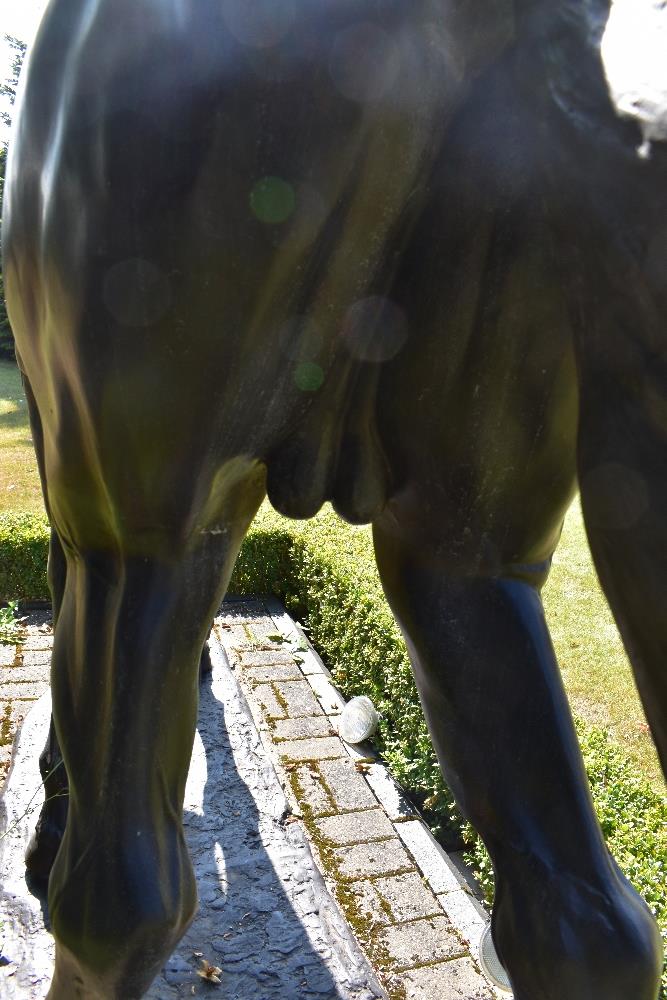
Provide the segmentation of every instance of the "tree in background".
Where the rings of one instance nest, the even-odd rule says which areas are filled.
[[[25,42],[6,34],[5,39],[13,51],[12,75],[5,83],[0,85],[0,95],[8,99],[10,106],[14,104],[18,82],[27,47]],[[14,358],[14,342],[5,306],[3,277],[0,270],[0,358]],[[7,145],[0,143],[0,216],[1,211],[7,155]],[[3,109],[0,113],[0,118],[7,127],[11,127],[11,112]],[[1,222],[0,224],[0,251],[1,249]]]
[[[26,52],[27,47],[26,43],[10,35],[5,35],[5,40],[13,51],[12,75],[4,84],[0,84],[0,96],[8,98],[10,105],[14,104],[20,74]],[[8,128],[11,126],[11,115],[9,111],[5,110],[0,112],[0,118]]]
[[[6,310],[4,298],[4,284],[1,270],[0,273],[0,358],[14,358],[14,347],[13,338]],[[2,199],[4,184],[5,170],[7,154],[7,147],[0,144],[0,209],[2,204]],[[0,227],[0,241],[1,239],[1,225]]]

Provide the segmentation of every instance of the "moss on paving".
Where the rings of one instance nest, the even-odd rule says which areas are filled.
[[[389,1000],[406,1000],[406,991],[403,983],[395,978],[394,962],[382,939],[378,936],[370,915],[361,909],[360,902],[350,888],[350,880],[342,876],[333,845],[320,831],[297,774],[296,770],[290,770],[287,775],[290,788],[301,814],[301,819],[308,835],[309,841],[314,848],[323,872],[348,923],[371,963],[378,972]]]

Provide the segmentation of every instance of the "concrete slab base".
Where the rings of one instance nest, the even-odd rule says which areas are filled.
[[[145,998],[164,1000],[219,993],[227,1000],[284,1000],[288,997],[352,1000],[372,1000],[385,995],[315,866],[302,825],[289,822],[289,806],[260,740],[233,672],[217,646],[213,651],[213,673],[202,689],[198,727],[185,797],[184,827],[196,874],[200,901],[199,915]],[[0,876],[0,995],[6,1000],[43,1000],[47,994],[53,967],[54,945],[44,903],[29,892],[22,858],[43,799],[37,761],[46,738],[51,707],[47,693],[34,706],[19,733],[11,770],[0,805]],[[222,969],[222,986],[215,988],[197,975],[203,959]]]

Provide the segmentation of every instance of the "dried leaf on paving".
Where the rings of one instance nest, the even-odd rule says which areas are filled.
[[[219,977],[222,971],[219,967],[210,964],[206,959],[201,959],[201,968],[196,972],[199,976],[209,982],[216,984],[221,985],[222,981]]]

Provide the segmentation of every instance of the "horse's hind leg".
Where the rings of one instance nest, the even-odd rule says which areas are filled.
[[[664,250],[667,244],[667,147],[654,153],[655,165],[639,163],[632,189],[642,193],[643,220],[642,242],[617,237],[627,230],[617,221],[607,230],[591,226],[598,240],[587,256],[588,283],[577,311],[580,318],[577,347],[581,402],[578,448],[578,469],[585,526],[598,575],[622,636],[665,775],[667,770],[667,538],[667,281]],[[579,271],[583,263],[574,261]]]
[[[476,826],[490,852],[496,874],[496,899],[493,918],[494,938],[519,1000],[656,1000],[660,971],[660,939],[648,908],[619,873],[606,848],[594,814],[570,716],[544,617],[539,592],[549,563],[498,566],[490,575],[447,559],[448,539],[436,535],[415,545],[396,506],[374,526],[377,559],[386,595],[406,638],[423,707],[443,771],[466,817]]]
[[[72,997],[130,1000],[140,997],[191,920],[196,906],[196,891],[181,824],[182,803],[195,726],[200,653],[213,615],[226,586],[240,542],[262,496],[263,479],[253,470],[235,489],[236,495],[221,503],[214,531],[201,527],[183,543],[173,531],[142,546],[140,536],[127,536],[123,551],[77,546],[67,549],[67,582],[55,634],[52,675],[53,716],[70,783],[70,803],[66,830],[49,881],[49,910],[56,943],[56,967],[49,1000],[68,1000]]]

